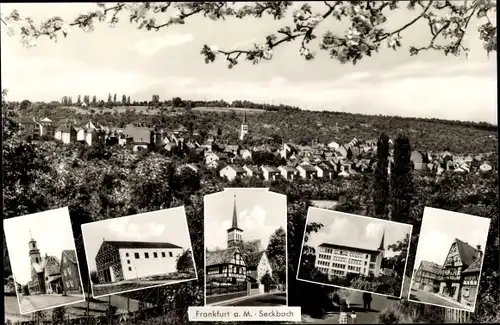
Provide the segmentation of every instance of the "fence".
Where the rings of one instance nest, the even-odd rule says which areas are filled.
[[[206,295],[208,296],[226,294],[245,291],[247,290],[247,282],[243,282],[239,284],[230,284],[215,282],[213,282],[206,285]]]
[[[84,316],[77,318],[70,318],[67,316],[62,320],[52,321],[54,320],[38,319],[29,321],[13,322],[6,320],[4,325],[126,325],[139,324],[140,322],[144,322],[152,318],[156,318],[155,324],[169,325],[174,324],[184,324],[188,322],[187,315],[187,308],[181,307],[172,307],[168,305],[162,305],[140,310],[133,312],[111,315],[93,316]],[[146,324],[150,324],[149,320]]]
[[[465,310],[450,309],[446,309],[445,312],[445,323],[470,323],[470,312],[464,311]]]

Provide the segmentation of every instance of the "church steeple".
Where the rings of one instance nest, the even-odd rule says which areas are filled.
[[[236,195],[234,195],[233,213],[232,222],[232,228],[238,228],[237,212],[236,205]]]
[[[385,241],[384,243],[385,235],[385,231],[384,229],[383,234],[381,240],[381,241],[380,245],[379,250],[385,250]]]
[[[247,122],[246,110],[244,113],[243,119],[240,130],[240,140],[243,140],[245,136],[249,133]]]
[[[231,227],[227,230],[227,247],[230,248],[236,246],[240,243],[242,242],[242,236],[243,230],[238,227],[237,213],[236,202],[236,194],[234,195],[233,212],[232,219],[232,223]]]
[[[35,239],[34,240],[30,229],[29,253],[29,255],[31,264],[36,264],[41,262],[41,256],[39,248],[37,247],[37,243]]]

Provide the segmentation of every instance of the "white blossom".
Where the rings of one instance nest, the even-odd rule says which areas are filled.
[[[305,56],[306,56],[310,54],[310,50],[308,49],[309,48],[301,47],[299,51],[299,54]]]
[[[219,51],[218,47],[214,45],[211,45],[210,47],[210,51],[212,51],[214,53],[218,53]]]
[[[264,50],[263,55],[264,59],[270,60],[272,58],[273,54],[273,50],[271,49],[266,49],[268,50]]]

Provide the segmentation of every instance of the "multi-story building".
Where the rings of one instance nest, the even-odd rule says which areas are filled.
[[[421,289],[428,292],[437,292],[439,288],[439,284],[441,279],[442,270],[442,266],[432,262],[426,261],[421,261],[419,267],[416,271],[413,279],[413,283],[412,287],[415,289]]]
[[[439,293],[450,297],[458,302],[462,302],[463,295],[470,296],[472,286],[474,285],[477,289],[479,273],[478,269],[482,259],[481,245],[476,248],[469,245],[469,244],[458,239],[455,239],[451,246],[444,264],[443,267],[443,275],[440,282]],[[471,275],[474,279],[470,279]],[[469,294],[465,293],[467,290]],[[463,284],[467,281],[466,285]]]
[[[65,292],[70,293],[82,293],[82,286],[80,278],[79,269],[75,250],[63,250],[61,258],[61,263],[60,265],[61,269],[60,273],[62,277],[62,282]]]
[[[384,245],[384,241],[385,233],[383,233],[380,245],[377,249],[371,249],[356,247],[352,247],[328,243],[321,244],[316,251],[316,258],[315,265],[318,270],[326,274],[330,277],[345,277],[349,273],[361,274],[367,276],[371,274],[375,276],[379,276],[383,257],[385,252]]]
[[[62,293],[63,289],[60,272],[60,264],[58,260],[55,256],[50,256],[46,254],[43,258],[35,240],[32,237],[29,242],[29,255],[31,267],[31,281],[29,281],[28,286],[30,295],[41,294],[57,294]]]
[[[172,273],[177,271],[177,258],[182,255],[184,251],[182,247],[166,242],[147,242],[125,241],[108,241],[104,240],[95,258],[99,283],[107,283],[156,275]]]

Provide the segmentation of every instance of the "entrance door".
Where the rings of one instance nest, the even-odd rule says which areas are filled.
[[[112,282],[111,280],[111,276],[110,269],[105,269],[104,271],[103,269],[103,273],[104,281],[105,283]]]

